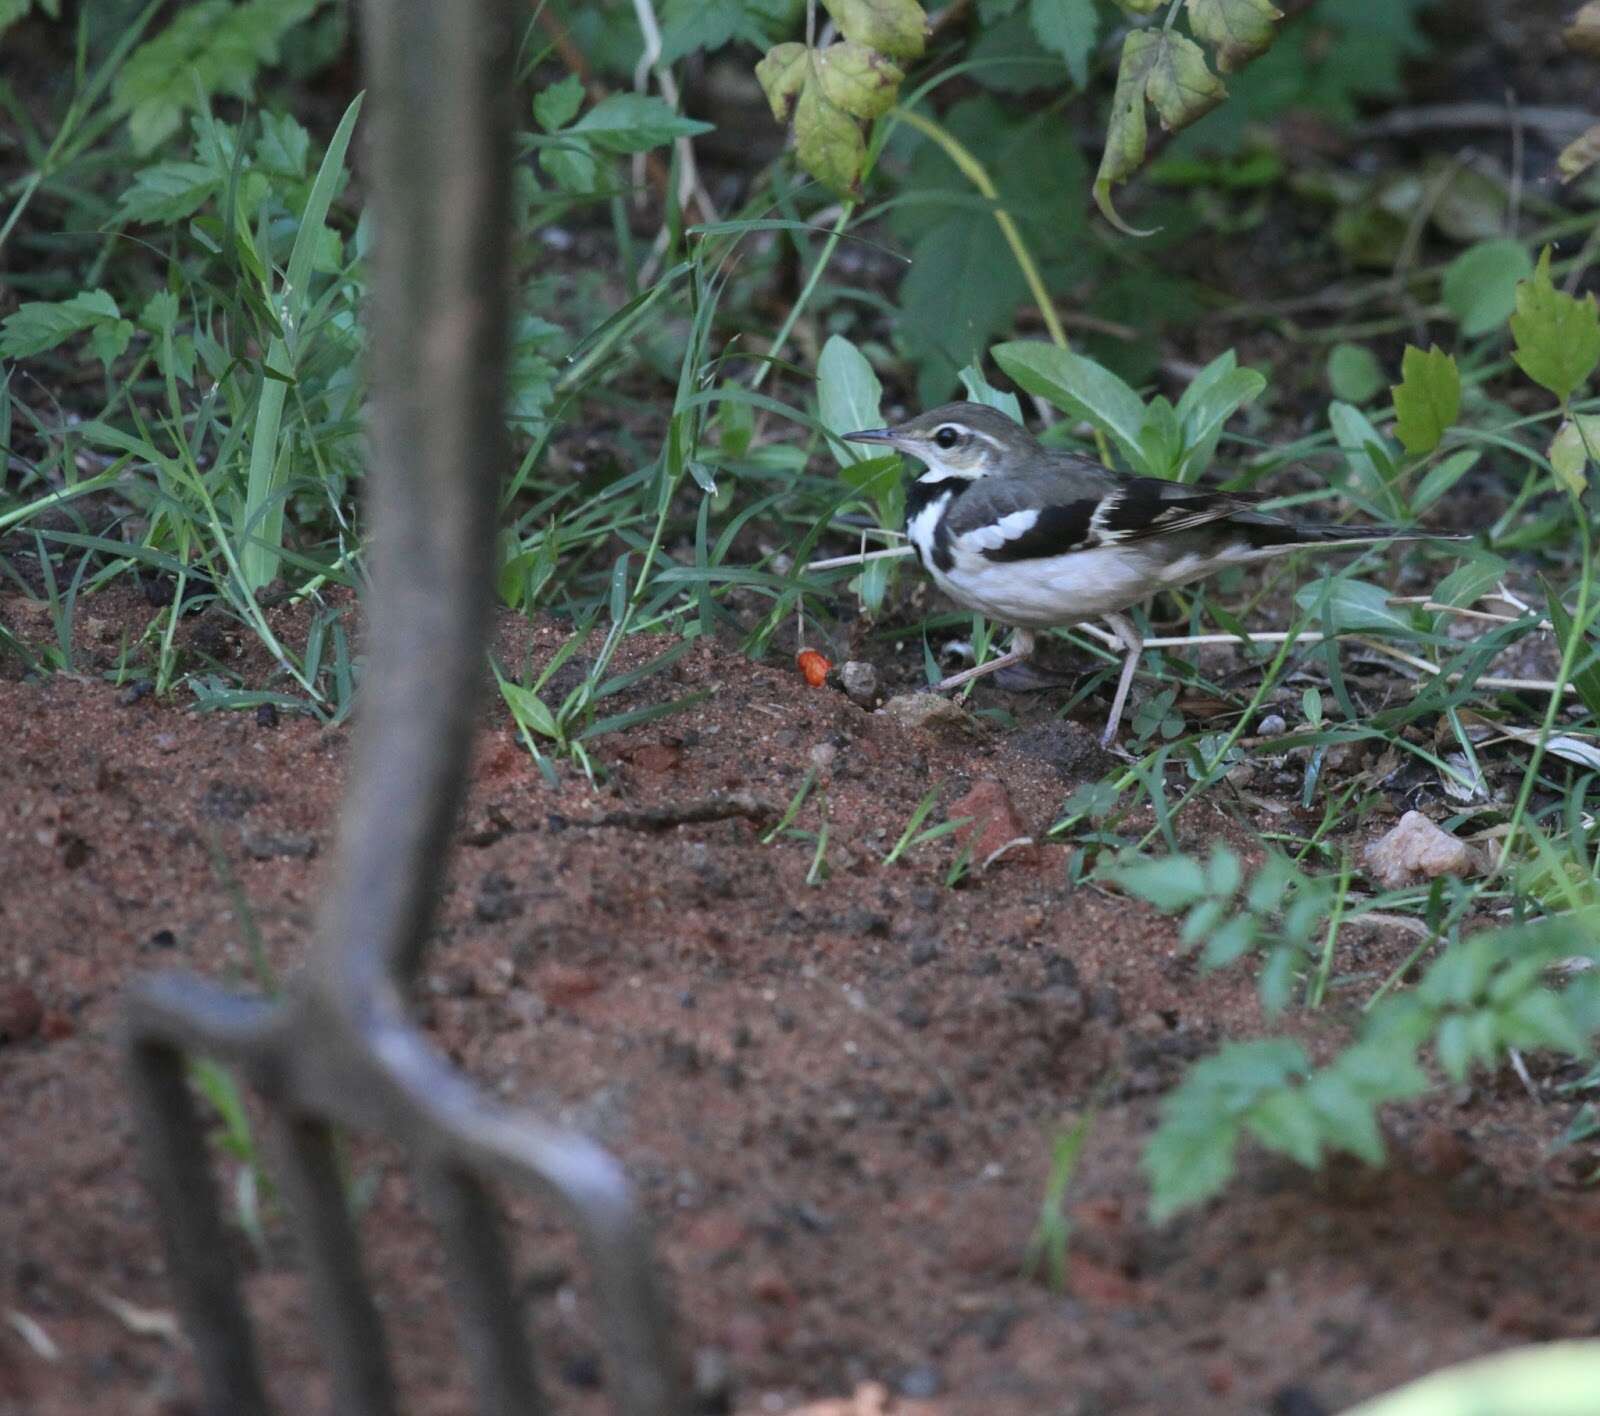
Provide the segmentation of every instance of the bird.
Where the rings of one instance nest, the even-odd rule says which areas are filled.
[[[1392,528],[1299,523],[1258,509],[1260,495],[1221,491],[1113,470],[1077,453],[1045,446],[1014,418],[990,405],[960,400],[940,406],[894,426],[844,433],[847,441],[887,446],[923,462],[925,470],[906,488],[906,534],[925,571],[952,601],[1014,630],[1009,652],[942,680],[933,691],[951,691],[987,674],[1028,665],[1040,632],[1103,618],[1126,653],[1101,744],[1113,746],[1144,644],[1126,610],[1160,591],[1193,582],[1230,565],[1246,564],[1306,549],[1358,549],[1381,542],[1468,537]]]

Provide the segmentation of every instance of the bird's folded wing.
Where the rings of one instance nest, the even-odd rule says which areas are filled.
[[[985,478],[960,497],[950,509],[947,531],[959,544],[994,561],[1015,561],[1042,558],[1173,534],[1253,510],[1258,498],[1234,493],[1211,492],[1152,478],[1118,478],[1113,484],[1107,474],[1105,485],[1051,485],[1056,479]]]

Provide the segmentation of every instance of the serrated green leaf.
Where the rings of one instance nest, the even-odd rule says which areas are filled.
[[[1201,955],[1201,965],[1206,971],[1225,967],[1235,962],[1245,954],[1255,942],[1258,931],[1257,921],[1249,913],[1240,913],[1223,923],[1207,941]]]
[[[1209,898],[1203,900],[1191,908],[1180,931],[1180,944],[1185,949],[1192,949],[1211,936],[1223,921],[1229,910],[1231,902],[1225,898]]]
[[[132,322],[122,318],[116,302],[106,290],[97,288],[60,302],[26,302],[0,323],[0,356],[19,359],[47,351],[78,334],[88,333],[95,355],[107,366],[126,349],[134,331]]]
[[[1477,337],[1504,324],[1515,308],[1517,284],[1531,274],[1535,265],[1523,244],[1507,237],[1481,241],[1461,253],[1446,268],[1442,284],[1443,300],[1460,324],[1462,335]]]
[[[1382,370],[1375,356],[1366,347],[1347,343],[1338,343],[1330,351],[1326,367],[1328,383],[1335,397],[1353,405],[1365,404],[1375,396],[1383,385]]]
[[[1326,1143],[1351,1153],[1371,1164],[1380,1164],[1384,1157],[1384,1148],[1373,1105],[1335,1068],[1318,1073],[1307,1085],[1304,1094],[1318,1121]]]
[[[1552,440],[1547,455],[1557,479],[1563,487],[1575,495],[1581,495],[1587,483],[1587,466],[1590,461],[1600,462],[1600,415],[1580,414],[1565,419]]]
[[[569,75],[542,90],[533,100],[533,114],[540,127],[547,132],[555,132],[573,121],[581,107],[584,96],[584,85],[576,74]]]
[[[781,124],[788,124],[793,117],[796,105],[809,75],[809,53],[805,44],[797,42],[787,42],[773,46],[755,67],[755,75],[768,101],[775,118]]]
[[[1245,1126],[1265,1147],[1288,1156],[1307,1168],[1316,1168],[1322,1156],[1322,1139],[1318,1116],[1304,1095],[1294,1090],[1284,1090],[1263,1099],[1246,1117]]]
[[[1098,17],[1094,0],[1030,0],[1029,19],[1034,33],[1044,48],[1061,56],[1075,85],[1080,89],[1086,87],[1088,79],[1088,62],[1094,48],[1098,26]]]
[[[119,200],[118,215],[124,221],[136,223],[168,223],[188,218],[219,190],[223,179],[207,164],[186,161],[154,164],[141,168]]]
[[[996,346],[991,352],[1000,369],[1026,392],[1042,398],[1071,415],[1089,420],[1111,437],[1136,472],[1151,475],[1139,436],[1146,414],[1145,404],[1122,379],[1092,360],[1041,341],[1016,341]]]
[[[845,38],[880,52],[895,60],[915,59],[923,53],[926,41],[926,17],[921,5],[912,0],[823,0],[824,6],[833,17]]]
[[[1179,1212],[1207,1200],[1224,1188],[1236,1169],[1235,1157],[1240,1127],[1236,1121],[1219,1126],[1163,1124],[1147,1144],[1140,1162],[1151,1184],[1150,1212],[1153,1221],[1160,1224]]]
[[[1417,456],[1432,451],[1458,416],[1461,402],[1461,381],[1455,359],[1434,345],[1426,354],[1415,346],[1407,345],[1402,358],[1402,382],[1391,389],[1397,418],[1397,434],[1408,455]]]
[[[1565,402],[1593,371],[1600,358],[1600,312],[1592,292],[1579,299],[1555,289],[1550,273],[1550,247],[1544,247],[1533,275],[1516,286],[1516,311],[1509,321],[1516,344],[1512,358],[1532,380]]]
[[[178,128],[184,113],[195,108],[198,92],[250,97],[259,68],[277,63],[281,38],[315,11],[321,0],[200,0],[177,9],[170,24],[160,33],[136,47],[117,74],[113,86],[114,110],[127,115],[130,134],[139,153],[149,152]]]
[[[856,118],[871,119],[880,116],[893,106],[904,77],[903,71],[884,55],[847,39],[815,52],[812,61],[814,75],[828,101]]]
[[[1282,18],[1282,13],[1266,0],[1186,0],[1190,26],[1196,37],[1214,46],[1219,70],[1224,73],[1230,72],[1266,50],[1274,40],[1274,23]]]
[[[1236,893],[1242,881],[1242,866],[1237,854],[1224,844],[1218,843],[1214,848],[1206,869],[1207,886],[1211,894],[1227,901]]]
[[[254,156],[257,164],[270,170],[277,177],[302,178],[306,176],[310,141],[309,133],[291,115],[268,112],[261,115],[261,133],[255,145]]]
[[[713,125],[679,115],[659,96],[631,93],[610,95],[589,110],[569,131],[581,134],[600,149],[619,154],[636,153],[669,143],[680,137],[692,137],[712,130]]]

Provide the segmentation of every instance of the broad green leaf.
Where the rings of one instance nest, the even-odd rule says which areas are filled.
[[[1381,389],[1384,381],[1381,368],[1375,356],[1366,347],[1348,343],[1338,343],[1330,351],[1326,367],[1328,383],[1335,397],[1353,405],[1361,405],[1370,401]]]
[[[1543,249],[1533,276],[1516,286],[1516,311],[1509,321],[1516,344],[1512,358],[1532,380],[1564,402],[1586,380],[1600,360],[1600,310],[1592,293],[1578,299],[1554,288],[1550,273],[1550,248]]]
[[[556,719],[548,707],[538,695],[529,689],[502,678],[498,680],[501,693],[514,718],[520,726],[549,738],[559,740],[561,735]]]
[[[968,365],[960,370],[958,375],[969,398],[973,401],[997,409],[1020,423],[1024,421],[1020,402],[1015,394],[997,389],[986,380],[981,371],[974,365]]]
[[[1043,48],[1061,56],[1075,85],[1080,89],[1087,86],[1089,60],[1094,48],[1099,23],[1094,0],[1030,0],[1029,19],[1033,30]]]
[[[1481,242],[1462,252],[1446,268],[1442,285],[1442,298],[1460,324],[1463,336],[1477,337],[1502,325],[1516,308],[1516,286],[1533,271],[1533,262],[1526,249],[1520,242],[1505,237]]]
[[[674,112],[664,100],[654,95],[625,93],[609,96],[589,110],[569,131],[582,134],[596,146],[613,153],[626,154],[644,151],[671,142],[680,137],[690,137],[710,131],[713,125],[684,117]]]
[[[781,124],[786,124],[792,119],[797,101],[809,75],[808,51],[804,43],[787,42],[773,46],[755,67],[755,75],[768,101],[775,118]]]
[[[1504,1416],[1588,1416],[1600,1387],[1600,1342],[1543,1342],[1451,1366],[1349,1409],[1343,1416],[1483,1416],[1488,1412]]]
[[[1188,908],[1206,897],[1207,889],[1204,871],[1199,861],[1187,856],[1178,855],[1159,858],[1140,858],[1106,868],[1104,875],[1125,891],[1146,901],[1166,914]]]
[[[1254,369],[1230,368],[1214,379],[1207,379],[1204,389],[1185,407],[1190,395],[1188,389],[1178,406],[1184,450],[1175,474],[1179,481],[1191,482],[1203,472],[1213,457],[1225,423],[1236,411],[1259,396],[1267,384],[1265,377]]]
[[[1482,456],[1482,448],[1466,448],[1454,453],[1429,469],[1411,496],[1411,508],[1414,513],[1420,513],[1446,493],[1470,470],[1475,466]]]
[[[1434,345],[1427,353],[1407,344],[1402,358],[1402,382],[1391,389],[1397,418],[1397,435],[1409,455],[1416,456],[1432,451],[1460,413],[1461,381],[1455,359]]]
[[[1587,464],[1592,461],[1600,465],[1600,415],[1580,414],[1564,419],[1548,449],[1548,458],[1559,482],[1574,495],[1581,495],[1587,483]]]
[[[1139,437],[1146,417],[1145,404],[1125,382],[1094,361],[1042,341],[1017,341],[996,346],[991,353],[999,367],[1026,392],[1045,399],[1063,411],[1090,421],[1110,435],[1136,472],[1151,475]]]
[[[1500,583],[1510,571],[1509,564],[1501,558],[1483,550],[1472,550],[1461,564],[1434,587],[1429,596],[1438,603],[1458,607],[1470,606]]]
[[[836,441],[846,433],[875,429],[882,425],[881,404],[882,386],[870,364],[853,343],[842,335],[829,336],[817,362],[819,420],[834,437],[829,439],[830,450],[842,468],[860,462],[883,457],[867,445]]]
[[[1194,41],[1166,29],[1133,30],[1125,37],[1101,163],[1094,184],[1095,201],[1108,221],[1128,234],[1145,234],[1127,226],[1114,209],[1110,197],[1111,187],[1136,171],[1145,159],[1148,132],[1144,106],[1147,99],[1155,109],[1164,128],[1171,131],[1193,122],[1215,107],[1226,96],[1226,89],[1207,67],[1203,51]]]
[[[904,77],[903,71],[884,55],[848,39],[815,52],[812,59],[814,75],[828,101],[856,118],[875,119],[892,107]]]
[[[1336,400],[1329,406],[1329,422],[1354,478],[1363,493],[1376,498],[1387,497],[1395,468],[1390,446],[1366,416],[1358,408]]]
[[[1274,37],[1274,24],[1283,14],[1266,0],[1186,0],[1190,26],[1196,37],[1212,45],[1216,51],[1217,67],[1223,73],[1231,72],[1268,48]]]
[[[1322,626],[1325,609],[1334,633],[1391,633],[1409,635],[1414,633],[1412,622],[1405,609],[1388,605],[1391,592],[1379,586],[1358,580],[1341,577],[1303,585],[1295,593],[1295,603],[1302,610],[1312,615],[1318,629]]]
[[[1176,474],[1183,449],[1183,437],[1174,408],[1164,396],[1156,396],[1149,405],[1139,431],[1139,439],[1145,466],[1152,475],[1170,479]]]
[[[568,74],[565,78],[545,88],[533,100],[534,118],[547,133],[562,129],[575,118],[582,104],[584,93],[583,83],[576,74]]]
[[[823,0],[824,6],[833,17],[845,38],[899,60],[915,59],[922,54],[926,41],[926,17],[921,5],[912,0]]]

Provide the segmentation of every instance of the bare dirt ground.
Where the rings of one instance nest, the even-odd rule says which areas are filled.
[[[1389,1168],[1338,1166],[1320,1178],[1253,1151],[1224,1198],[1161,1229],[1146,1221],[1138,1152],[1183,1065],[1223,1040],[1265,1030],[1248,976],[1200,976],[1162,916],[1093,887],[1067,888],[1064,845],[1017,851],[954,890],[943,883],[957,846],[948,837],[881,865],[922,794],[938,783],[942,816],[977,783],[1001,782],[1028,830],[1043,834],[1074,784],[1106,769],[1087,727],[1053,721],[1048,697],[1006,700],[1020,726],[988,737],[901,728],[798,676],[705,643],[618,706],[710,686],[712,698],[679,715],[596,743],[610,781],[596,792],[567,768],[559,791],[546,786],[498,708],[488,709],[437,934],[416,1007],[437,1044],[496,1094],[589,1128],[621,1154],[647,1202],[706,1389],[705,1410],[775,1411],[876,1378],[904,1396],[901,1410],[949,1413],[1322,1413],[1451,1361],[1532,1339],[1595,1333],[1600,1203],[1547,1148],[1571,1108],[1535,1104],[1508,1074],[1388,1114]],[[304,959],[338,803],[349,733],[300,719],[198,714],[87,676],[0,683],[0,1164],[0,1406],[3,1416],[168,1416],[197,1411],[192,1362],[180,1338],[136,1331],[114,1308],[171,1311],[114,1047],[120,994],[131,976],[173,965],[255,988],[231,874],[281,975]],[[350,1172],[410,1411],[470,1410],[437,1260],[400,1157],[357,1138]],[[530,1318],[556,1409],[595,1409],[599,1376],[576,1252],[553,1213],[510,1201]],[[286,1412],[326,1410],[328,1396],[284,1219],[269,1201],[265,1250],[238,1243],[273,1385]],[[807,885],[813,850],[742,819],[661,828],[649,815],[739,790],[781,809],[819,760],[830,826],[826,881]],[[1020,1273],[1048,1171],[1049,1139],[1098,1094],[1101,1102],[1068,1201],[1074,1228],[1064,1292]],[[140,625],[148,607],[118,590],[80,614],[84,669],[108,668],[122,627]],[[1393,969],[1413,941],[1374,931],[1343,946],[1342,971]],[[498,638],[510,662],[552,654],[565,631],[505,617]],[[1184,817],[1192,843],[1250,837],[1216,805]],[[1336,1045],[1348,1029],[1338,1006],[1294,1025],[1315,1051]],[[58,1351],[50,1361],[23,1339],[12,1313],[34,1321]]]

